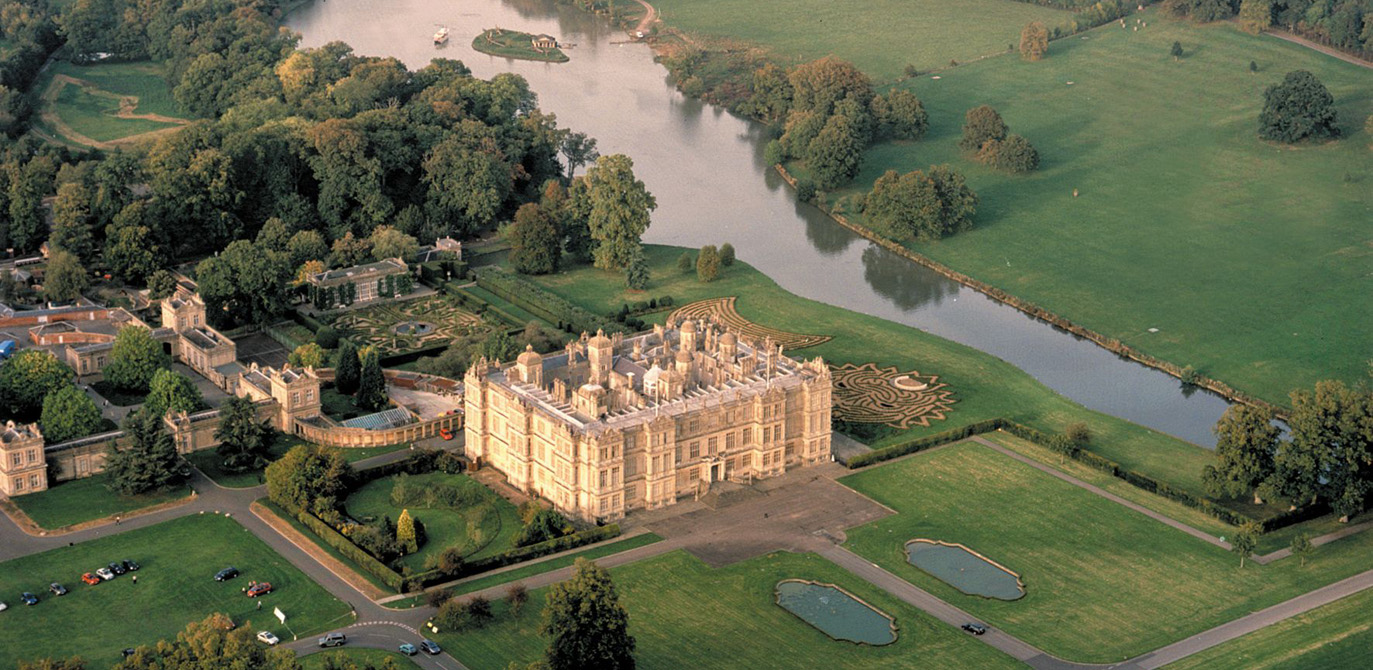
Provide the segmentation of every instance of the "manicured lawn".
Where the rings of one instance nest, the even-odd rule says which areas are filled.
[[[788,353],[804,357],[821,356],[831,364],[870,362],[937,375],[955,391],[957,402],[946,419],[875,443],[878,447],[906,436],[941,432],[991,418],[1004,417],[1053,433],[1078,420],[1087,423],[1094,437],[1092,450],[1121,464],[1190,491],[1202,493],[1201,469],[1212,461],[1210,452],[1185,442],[1082,407],[1057,394],[1012,365],[981,352],[902,325],[801,298],[784,291],[770,279],[740,261],[723,270],[718,280],[706,285],[675,268],[683,248],[648,245],[646,249],[652,279],[646,292],[627,293],[619,276],[583,265],[559,274],[532,278],[551,290],[596,313],[608,313],[621,305],[670,294],[678,306],[709,297],[738,296],[737,308],[744,317],[767,326],[795,332],[835,336],[828,343]],[[1243,510],[1242,501],[1233,504]]]
[[[0,630],[0,667],[14,667],[18,660],[39,657],[81,655],[95,668],[113,666],[121,649],[172,638],[188,623],[221,611],[240,624],[270,630],[288,641],[292,632],[304,636],[352,621],[348,605],[334,598],[235,521],[218,515],[195,515],[118,535],[105,537],[0,564],[0,591],[10,606]],[[127,575],[92,587],[80,582],[80,575],[116,559],[134,559],[142,565],[136,585]],[[254,601],[241,593],[248,580],[269,581],[276,590],[262,599],[264,610],[256,611]],[[213,573],[231,564],[244,573],[236,580],[220,583],[212,580]],[[24,607],[15,600],[21,591],[37,592],[42,600],[37,606]],[[47,583],[57,580],[72,590],[67,596],[56,597],[47,592]],[[290,628],[278,624],[270,612],[277,606],[287,614]]]
[[[1363,122],[1373,105],[1369,71],[1272,37],[1250,35],[1227,23],[1202,26],[1171,20],[1152,9],[1140,15],[1149,25],[1136,32],[1113,24],[1051,44],[1047,58],[1034,64],[1008,54],[903,83],[921,98],[930,114],[932,130],[922,142],[878,145],[869,151],[854,186],[835,195],[842,199],[865,191],[888,168],[903,172],[947,162],[964,174],[981,199],[974,229],[936,243],[912,244],[914,249],[954,268],[1156,357],[1197,370],[1269,401],[1286,404],[1289,391],[1327,378],[1366,379],[1368,353],[1373,347],[1373,301],[1368,299],[1373,263],[1367,224],[1373,207],[1373,169]],[[1290,147],[1261,142],[1255,134],[1264,89],[1297,68],[1312,71],[1332,91],[1345,137],[1338,142]],[[998,109],[1012,130],[1027,137],[1041,152],[1042,169],[1025,177],[997,174],[961,155],[956,145],[965,111],[984,102]],[[1167,53],[1176,40],[1188,54],[1176,63]],[[1251,59],[1260,66],[1257,75],[1247,71]]]
[[[180,109],[167,85],[163,66],[149,62],[108,63],[85,66],[77,66],[65,61],[56,61],[51,68],[53,72],[90,82],[102,90],[118,95],[136,96],[139,102],[133,112],[137,114],[153,114],[176,118],[192,118]]]
[[[848,531],[848,547],[917,585],[1054,655],[1080,662],[1115,662],[1151,650],[1367,569],[1373,534],[1363,533],[1323,547],[1304,568],[1295,559],[1239,569],[1237,556],[976,444],[962,443],[857,473],[840,481],[898,511],[897,515]],[[1012,603],[967,596],[905,562],[904,543],[916,537],[961,543],[1020,574],[1028,594]]]
[[[322,388],[321,397],[322,411],[331,418],[337,421],[342,421],[358,417],[366,413],[355,405],[353,396],[345,395],[339,392],[332,386]]]
[[[101,90],[91,90],[69,83],[61,89],[53,103],[59,118],[78,133],[97,141],[109,141],[175,126],[174,124],[146,119],[115,117],[120,108],[120,97]]]
[[[46,491],[14,497],[10,499],[44,529],[52,529],[119,514],[124,514],[143,508],[186,497],[191,493],[188,487],[181,486],[168,491],[140,496],[124,497],[108,489],[108,477],[102,473],[88,477],[59,483]]]
[[[1373,591],[1364,591],[1166,666],[1166,670],[1324,670],[1368,667],[1369,651],[1373,647]]]
[[[407,476],[408,486],[418,489],[444,485],[465,488],[475,487],[488,495],[487,502],[459,509],[442,507],[430,508],[410,507],[410,514],[424,523],[428,540],[417,552],[403,557],[400,562],[418,572],[425,570],[425,561],[451,546],[462,547],[465,560],[473,560],[496,554],[512,548],[513,535],[523,526],[514,506],[469,476],[435,473]],[[348,496],[346,504],[349,515],[364,522],[385,516],[396,522],[403,509],[392,502],[391,494],[398,477],[387,477],[369,482]]]
[[[964,61],[1003,51],[1018,41],[1022,27],[1037,19],[1051,27],[1067,23],[1071,13],[1035,5],[1001,0],[800,0],[790,2],[761,4],[743,0],[665,0],[653,3],[665,23],[688,32],[730,38],[765,47],[788,61],[812,60],[831,54],[854,63],[879,81],[895,80],[909,63],[923,70],[945,66],[953,59]]]
[[[386,659],[393,659],[402,669],[419,668],[414,662],[399,652],[375,649],[355,648],[345,648],[320,651],[301,657],[300,661],[304,670],[325,670],[327,661],[331,659],[337,662],[352,662],[364,667],[371,666],[377,669],[381,668]],[[418,645],[418,639],[411,643]]]
[[[658,542],[663,538],[652,533],[645,533],[587,550],[573,552],[540,562],[465,582],[452,588],[453,592],[458,595],[475,592],[492,587],[517,581],[570,566],[579,558],[594,560]]]
[[[266,482],[262,478],[263,470],[256,470],[240,473],[229,473],[221,467],[222,460],[214,449],[209,449],[186,454],[185,458],[218,484],[228,488],[250,488]],[[351,463],[409,447],[406,443],[379,447],[337,449],[347,461]],[[277,433],[269,449],[268,461],[275,461],[292,448],[305,442],[293,436]]]
[[[981,669],[1022,667],[1015,660],[908,606],[814,554],[777,553],[714,570],[680,550],[656,558],[615,568],[610,572],[629,614],[630,631],[637,639],[636,662],[642,669],[753,670],[819,667],[838,669],[926,668]],[[899,630],[897,642],[880,648],[833,640],[775,604],[774,589],[777,582],[791,577],[837,584],[894,618]],[[494,604],[498,622],[480,631],[455,634],[440,633],[437,639],[447,650],[475,670],[504,670],[512,661],[522,666],[541,658],[546,644],[538,632],[547,589],[533,590],[528,604],[517,621],[511,619],[503,601]]]

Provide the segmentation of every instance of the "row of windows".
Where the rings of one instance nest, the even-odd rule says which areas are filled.
[[[25,478],[21,476],[12,479],[12,487],[15,492],[26,490],[25,482]],[[40,475],[33,474],[28,477],[29,489],[37,489],[41,487]]]
[[[22,466],[24,463],[25,453],[27,456],[28,463],[32,464],[38,461],[38,449],[30,449],[23,453],[17,453],[12,454],[12,466]]]

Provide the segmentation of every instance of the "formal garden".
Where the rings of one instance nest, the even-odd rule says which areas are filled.
[[[120,650],[174,637],[188,623],[218,611],[242,626],[251,622],[255,630],[270,630],[289,641],[293,634],[303,637],[351,623],[353,616],[348,605],[332,596],[233,519],[207,514],[185,517],[151,526],[19,558],[0,564],[0,592],[10,606],[0,631],[0,665],[11,668],[35,655],[80,655],[93,667],[109,667],[120,659]],[[94,585],[83,584],[79,577],[115,560],[132,559],[141,565],[134,583],[134,573]],[[241,590],[248,580],[271,582],[275,590],[263,599],[268,609],[259,611],[253,598],[245,598]],[[232,565],[243,574],[238,580],[214,582],[214,573]],[[16,600],[23,591],[39,594],[40,603],[27,608]],[[60,582],[71,591],[65,596],[52,596],[47,589],[50,582]],[[281,625],[271,614],[271,608],[279,608],[287,614],[287,625]]]
[[[381,304],[340,313],[332,322],[332,326],[360,346],[373,346],[385,356],[430,348],[468,334],[483,327],[483,318],[458,305],[454,299],[439,295],[434,295],[410,300],[391,301]]]

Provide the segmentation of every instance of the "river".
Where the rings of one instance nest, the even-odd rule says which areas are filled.
[[[814,208],[798,204],[784,181],[762,160],[763,128],[678,93],[646,45],[632,43],[602,18],[543,0],[319,0],[292,12],[285,25],[302,34],[302,48],[344,40],[359,54],[394,56],[415,69],[436,56],[461,60],[483,79],[507,71],[523,75],[538,94],[541,109],[557,114],[560,125],[591,134],[602,153],[627,153],[659,205],[644,241],[692,247],[731,242],[738,256],[795,294],[915,327],[1002,358],[1080,404],[1210,448],[1216,442],[1210,430],[1229,403],[1206,390],[1185,394],[1178,379],[1115,355],[891,253],[845,229]],[[491,26],[551,35],[571,44],[568,64],[549,64],[487,56],[471,49],[472,39]],[[450,28],[450,42],[437,48],[430,38],[440,24]]]

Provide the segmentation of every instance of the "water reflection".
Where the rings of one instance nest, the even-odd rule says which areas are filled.
[[[602,153],[626,153],[633,158],[636,172],[659,201],[646,242],[694,247],[731,242],[739,256],[797,295],[909,325],[981,350],[1012,363],[1060,393],[1084,405],[1204,445],[1215,444],[1210,430],[1227,403],[1209,392],[1183,393],[1174,378],[1121,359],[912,263],[876,248],[810,206],[800,205],[778,175],[762,161],[764,129],[680,95],[645,45],[626,43],[626,36],[603,19],[545,0],[390,0],[382,13],[371,0],[330,0],[301,7],[286,22],[303,36],[301,47],[319,46],[332,40],[346,41],[358,54],[395,56],[414,69],[438,55],[462,60],[480,78],[511,71],[526,78],[545,112],[555,113],[560,124],[592,135]],[[493,57],[471,50],[471,40],[485,29],[493,26],[554,35],[573,44],[568,64],[547,64]],[[430,41],[434,24],[448,24],[452,35],[448,48],[437,52]]]

